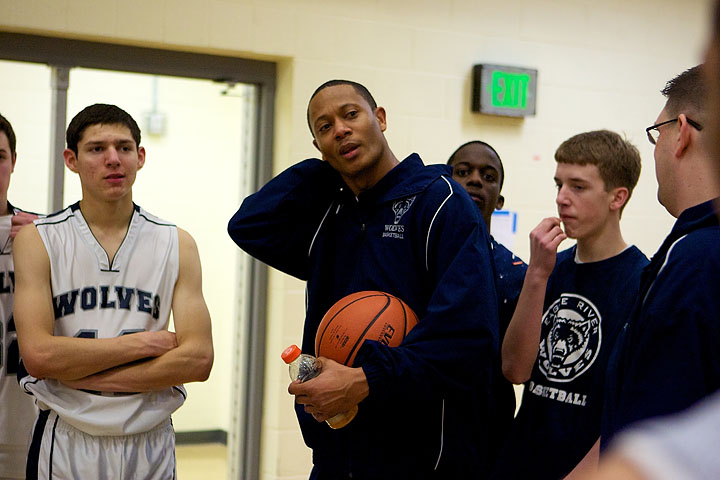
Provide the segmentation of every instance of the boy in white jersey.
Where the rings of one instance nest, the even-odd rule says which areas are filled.
[[[64,159],[68,168],[80,176],[83,197],[79,202],[20,231],[14,254],[16,269],[15,315],[19,342],[26,374],[21,378],[22,387],[36,397],[41,411],[34,429],[27,465],[27,478],[175,479],[174,434],[169,415],[184,402],[185,392],[182,383],[207,379],[212,365],[213,353],[209,314],[202,295],[200,262],[196,246],[190,234],[144,211],[132,202],[132,185],[146,158],[138,126],[129,114],[113,105],[96,104],[83,109],[69,124]],[[174,318],[175,333],[167,331],[170,310]]]
[[[30,222],[38,216],[21,211],[10,204],[7,199],[10,178],[16,163],[16,138],[12,125],[4,116],[0,115],[0,479],[19,479],[24,478],[26,452],[33,422],[38,413],[32,398],[22,392],[17,381],[17,372],[19,361],[19,356],[13,316],[14,274],[12,255],[13,239],[21,226]]]

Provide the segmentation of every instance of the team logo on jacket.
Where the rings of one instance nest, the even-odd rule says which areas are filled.
[[[601,316],[596,307],[587,299],[579,295],[565,293],[561,295],[548,309],[543,316],[538,359],[539,368],[549,381],[568,382],[573,380],[588,370],[598,356],[601,344]]]
[[[399,224],[402,217],[410,208],[414,201],[416,197],[414,196],[409,198],[397,201],[393,204],[392,209],[395,214],[394,223],[395,225]]]
[[[392,209],[394,213],[394,223],[390,225],[386,224],[382,237],[385,238],[389,238],[404,239],[404,233],[405,225],[399,223],[404,214],[408,212],[416,197],[412,197],[394,202],[392,206]]]

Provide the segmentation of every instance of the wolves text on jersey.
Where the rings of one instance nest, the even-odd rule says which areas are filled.
[[[77,289],[54,296],[53,301],[55,320],[74,313],[78,303],[82,310],[103,309],[123,309],[130,310],[134,307],[137,311],[147,313],[155,319],[159,319],[160,307],[160,296],[153,293],[138,289],[120,286],[98,286],[100,287],[91,286]]]

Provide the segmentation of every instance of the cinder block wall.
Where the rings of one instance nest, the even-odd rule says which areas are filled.
[[[653,123],[664,103],[658,91],[674,75],[700,61],[709,19],[709,0],[647,0],[594,2],[589,0],[510,0],[500,3],[487,0],[367,0],[360,2],[332,2],[313,0],[157,0],[0,0],[0,29],[21,32],[273,60],[279,62],[274,170],[279,171],[298,160],[315,154],[305,122],[306,101],[317,85],[331,78],[348,78],[365,83],[388,112],[388,139],[399,158],[418,151],[427,163],[444,162],[455,147],[467,140],[482,139],[494,145],[504,160],[506,208],[519,212],[516,252],[528,258],[527,234],[542,217],[554,214],[553,151],[566,138],[582,131],[607,128],[623,133],[641,149],[644,171],[623,218],[625,239],[652,255],[674,220],[657,204],[651,147],[646,141],[643,128]],[[299,341],[304,307],[304,284],[273,272],[270,282],[268,353],[263,448],[263,479],[305,479],[310,465],[309,453],[302,443],[286,391],[287,375],[277,356],[286,344]],[[489,117],[469,112],[471,66],[485,62],[538,68],[537,116],[523,120]]]

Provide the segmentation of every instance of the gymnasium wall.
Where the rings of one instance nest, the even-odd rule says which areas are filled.
[[[152,2],[137,0],[0,0],[0,29],[11,31],[278,61],[274,167],[276,172],[315,153],[305,121],[306,102],[317,85],[331,78],[349,78],[365,84],[388,113],[388,140],[398,158],[417,151],[428,163],[444,162],[455,147],[466,141],[479,138],[492,144],[504,159],[506,208],[518,212],[517,254],[528,259],[527,234],[543,217],[554,214],[553,151],[563,140],[582,131],[605,128],[620,132],[639,147],[643,160],[642,178],[622,219],[626,240],[652,255],[674,220],[657,204],[652,151],[643,129],[653,123],[664,103],[659,91],[668,79],[701,61],[710,0],[604,0],[508,0],[502,3],[488,0],[367,0],[359,2],[331,2],[315,0],[156,0]],[[304,308],[304,284],[273,271],[269,283],[268,349],[262,466],[264,479],[306,479],[311,457],[299,435],[287,391],[287,373],[278,356],[286,344],[299,342]],[[477,63],[494,63],[538,68],[537,115],[523,120],[485,116],[470,112],[471,68]],[[212,389],[229,379],[216,377],[202,388]],[[228,428],[231,412],[223,411],[219,428]],[[216,316],[214,322],[233,322]]]

